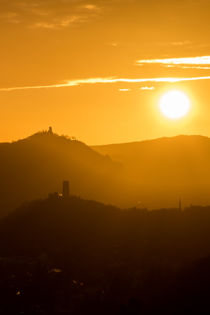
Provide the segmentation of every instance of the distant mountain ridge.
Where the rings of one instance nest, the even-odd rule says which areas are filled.
[[[210,145],[210,138],[206,136],[196,135],[176,135],[178,136],[170,137],[163,137],[154,139],[122,143],[116,143],[101,145],[95,145],[90,147],[94,149],[94,150],[102,154],[108,155],[114,157],[117,159],[122,160],[122,156],[126,154],[126,155],[131,156],[136,153],[134,149],[138,150],[137,153],[141,152],[142,154],[142,148],[146,149],[150,146],[152,145],[153,146],[161,144],[159,143],[171,144],[184,142],[190,140],[190,143],[194,142],[194,144],[201,142],[205,143]]]
[[[166,206],[175,206],[179,196],[184,200],[185,204],[193,203],[198,204],[210,204],[210,138],[197,135],[188,136],[182,135],[171,138],[162,138],[138,142],[121,144],[115,144],[100,146],[94,146],[91,148],[104,155],[108,155],[114,160],[121,163],[132,182],[134,200],[138,195],[149,207]]]

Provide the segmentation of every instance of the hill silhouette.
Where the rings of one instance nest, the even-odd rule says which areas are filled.
[[[110,156],[115,161],[119,162],[123,165],[125,173],[125,178],[129,181],[132,188],[128,194],[128,198],[141,201],[147,206],[151,208],[176,206],[178,198],[181,197],[184,199],[186,205],[191,203],[196,204],[210,204],[210,138],[201,136],[181,136],[183,135],[170,138],[162,138],[158,139],[132,143],[106,145],[102,146],[95,146],[92,148],[101,154]]]
[[[210,271],[209,264],[210,250],[209,246],[210,238],[210,207],[194,207],[181,211],[174,209],[165,209],[153,211],[135,209],[122,209],[92,201],[83,200],[77,197],[72,197],[66,200],[58,197],[26,203],[8,216],[0,221],[0,311],[4,314],[17,314],[21,312],[31,314],[58,314],[62,313],[73,314],[178,314],[193,313],[193,309],[200,310],[199,314],[204,314],[209,308],[209,285]]]
[[[114,193],[120,166],[109,158],[101,155],[80,141],[69,139],[63,136],[59,136],[51,132],[40,132],[25,139],[10,143],[0,143],[0,172],[1,176],[0,187],[1,194],[0,201],[0,215],[4,215],[23,202],[29,200],[46,197],[49,192],[61,191],[61,184],[64,179],[70,180],[71,192],[88,198],[110,202]]]
[[[70,139],[66,137],[57,135],[51,132],[40,132],[25,139],[10,143],[0,143],[0,172],[1,176],[0,189],[1,193],[0,204],[0,217],[6,214],[25,201],[45,197],[51,192],[61,192],[61,184],[64,179],[69,180],[71,193],[75,194],[87,199],[91,199],[110,204],[114,204],[121,207],[129,207],[136,206],[143,208],[178,207],[178,201],[180,197],[184,201],[184,205],[195,204],[210,204],[210,198],[209,190],[210,184],[210,139],[202,136],[179,136],[172,138],[164,138],[134,143],[90,147],[79,141]]]

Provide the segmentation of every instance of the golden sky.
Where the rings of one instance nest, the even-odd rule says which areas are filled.
[[[1,37],[0,66],[1,71],[0,82],[0,141],[10,141],[27,136],[35,132],[52,126],[57,133],[75,136],[88,144],[97,144],[125,142],[182,134],[200,134],[210,136],[209,116],[210,112],[209,92],[210,88],[210,27],[209,22],[210,0],[180,0],[174,1],[158,0],[99,0],[95,1],[75,0],[0,0],[0,33]],[[158,108],[158,103],[162,93],[175,88],[186,93],[191,100],[192,108],[188,116],[178,121],[170,121],[161,115]]]

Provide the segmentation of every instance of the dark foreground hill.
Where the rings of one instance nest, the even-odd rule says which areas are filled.
[[[113,200],[113,196],[117,199],[116,186],[118,191],[120,165],[114,162],[109,158],[101,155],[83,143],[79,141],[67,139],[66,137],[59,136],[51,132],[41,132],[27,138],[13,143],[0,143],[0,150],[0,216],[4,215],[23,202],[29,200],[46,197],[49,192],[60,192],[62,181],[66,179],[70,181],[71,191],[75,194],[88,198],[110,202]]]
[[[74,197],[68,199],[52,198],[31,202],[21,207],[0,222],[0,313],[9,314],[89,314],[192,314],[194,310],[199,314],[205,314],[209,312],[210,274],[210,266],[209,261],[210,253],[210,207],[203,208],[196,207],[180,211],[173,209],[152,211],[133,209],[123,210],[91,201],[87,201]]]
[[[93,149],[104,155],[108,155],[114,160],[119,162],[123,165],[125,172],[125,177],[129,183],[133,190],[128,191],[128,199],[140,201],[149,208],[166,207],[176,206],[179,195],[183,199],[186,205],[192,204],[201,204],[205,205],[210,203],[210,138],[199,136],[179,136],[171,138],[162,138],[153,140],[131,143],[107,145],[103,146],[94,146]]]

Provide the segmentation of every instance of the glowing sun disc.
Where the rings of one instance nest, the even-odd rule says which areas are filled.
[[[160,100],[160,104],[159,102],[160,109],[164,116],[171,119],[178,119],[182,117],[186,116],[190,109],[190,101],[186,94],[180,91],[174,90],[168,92],[164,94]]]

